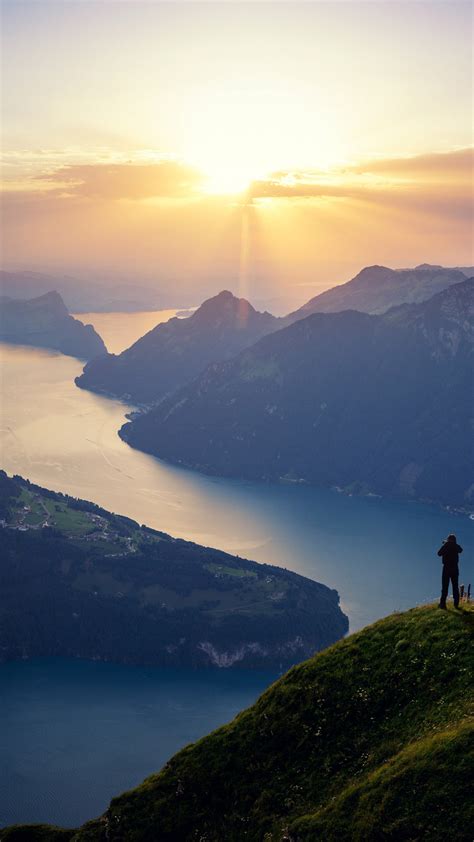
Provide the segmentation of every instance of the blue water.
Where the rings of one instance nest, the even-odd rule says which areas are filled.
[[[153,669],[59,659],[40,659],[5,664],[0,667],[0,826],[16,822],[51,822],[66,826],[75,826],[103,812],[112,797],[139,783],[148,775],[157,770],[179,749],[233,718],[241,709],[249,705],[276,676],[269,673],[216,671],[200,672]]]
[[[73,379],[82,370],[78,360],[30,348],[0,345],[3,360],[0,435],[0,467],[20,474],[41,485],[87,499],[173,535],[260,561],[278,564],[338,589],[353,631],[389,613],[435,599],[439,593],[441,564],[435,553],[448,532],[455,532],[465,551],[461,559],[461,581],[474,583],[474,520],[424,504],[375,498],[346,497],[333,491],[294,485],[271,485],[210,478],[166,464],[128,447],[116,436],[127,407],[76,388]],[[272,677],[247,673],[177,673],[109,665],[47,660],[0,666],[0,822],[52,821],[72,826],[103,811],[112,795],[132,786],[160,767],[179,747],[214,728],[254,700]]]
[[[74,378],[82,369],[78,360],[45,351],[0,344],[0,354],[3,360],[0,432],[0,467],[28,478],[40,485],[86,499],[177,537],[224,550],[259,561],[280,565],[337,588],[353,630],[399,609],[437,597],[440,565],[435,553],[442,539],[453,530],[466,550],[462,560],[462,577],[473,582],[474,521],[465,516],[450,514],[437,507],[403,501],[347,497],[330,490],[292,484],[274,485],[212,478],[168,465],[125,444],[117,435],[128,407],[74,387]]]

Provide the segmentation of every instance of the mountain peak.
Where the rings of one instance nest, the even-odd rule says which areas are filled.
[[[460,282],[466,275],[466,271],[438,266],[424,263],[414,268],[394,269],[378,264],[364,267],[356,276],[349,281],[327,290],[311,299],[298,310],[288,316],[285,322],[290,323],[313,312],[333,312],[352,309],[374,314],[384,313],[392,307],[407,303],[418,303],[427,300],[440,291]]]
[[[85,359],[91,359],[106,352],[105,344],[91,325],[85,325],[80,321],[71,316],[60,294],[53,290],[29,300],[17,299],[3,299],[0,327],[0,336],[3,341],[57,349],[63,353]]]
[[[385,266],[377,264],[365,267],[352,279],[352,283],[363,282],[378,282],[386,279],[395,274],[394,270]]]
[[[200,323],[221,324],[231,326],[240,322],[246,325],[251,318],[255,318],[261,315],[254,308],[245,298],[238,298],[231,292],[227,290],[223,290],[215,296],[205,301],[198,309],[190,319],[195,323]]]
[[[52,290],[28,301],[29,305],[36,307],[45,307],[55,311],[55,313],[65,315],[69,313],[60,293],[55,290]]]
[[[425,263],[423,263],[416,266],[414,270],[442,270],[443,268],[441,265]]]
[[[76,379],[77,385],[111,395],[132,397],[136,402],[149,404],[153,403],[203,372],[209,364],[228,359],[278,327],[279,321],[267,312],[257,312],[246,299],[238,298],[229,290],[223,290],[207,300],[187,319],[172,318],[168,322],[159,324],[117,357],[111,356],[95,361],[87,366],[82,376]]]

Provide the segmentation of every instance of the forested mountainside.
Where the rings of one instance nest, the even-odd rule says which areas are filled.
[[[0,297],[0,340],[12,343],[30,345],[58,350],[65,354],[87,360],[106,353],[105,343],[91,325],[85,325],[70,315],[59,293],[49,292],[39,297],[25,301],[6,297]]]
[[[140,664],[203,667],[252,667],[277,669],[286,668],[345,635],[349,623],[340,608],[337,591],[284,569],[247,560],[166,535],[88,503],[34,485],[19,477],[11,478],[0,471],[0,660],[40,656],[62,656]]]
[[[473,443],[474,279],[450,287],[422,304],[404,305],[378,317],[350,310],[332,314],[316,313],[266,337],[228,362],[212,365],[192,383],[178,391],[154,409],[121,427],[120,436],[133,446],[166,459],[211,474],[269,480],[303,481],[355,492],[405,496],[461,506],[471,507],[474,493]]]
[[[421,842],[471,842],[474,813],[471,788],[474,771],[474,697],[472,679],[474,672],[474,614],[468,605],[442,613],[434,606],[418,608],[380,621],[295,667],[263,693],[256,703],[228,724],[176,754],[161,771],[145,780],[142,785],[113,799],[104,815],[76,830],[62,830],[41,826],[6,829],[1,836],[2,842],[192,842],[199,839],[208,842],[316,842]]]
[[[82,388],[146,404],[155,402],[201,373],[212,362],[229,358],[278,326],[278,320],[268,313],[259,313],[244,299],[238,299],[229,292],[225,291],[203,303],[188,319],[171,318],[168,322],[158,325],[119,355],[110,354],[93,361],[86,366],[82,375],[76,378],[76,384]]]

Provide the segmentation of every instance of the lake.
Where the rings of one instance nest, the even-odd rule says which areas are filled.
[[[77,313],[74,317],[86,324],[92,324],[103,339],[109,353],[116,354],[127,348],[158,324],[167,321],[176,315],[178,311],[174,309],[126,313],[105,312],[97,313]]]
[[[15,822],[53,822],[65,826],[75,826],[103,812],[112,797],[140,782],[163,765],[175,751],[233,718],[240,710],[253,702],[275,676],[265,673],[217,671],[201,672],[153,669],[61,659],[39,659],[34,661],[7,663],[0,668],[0,794],[0,827]]]
[[[1,345],[0,467],[49,488],[81,497],[173,535],[291,569],[338,589],[352,631],[393,611],[437,598],[441,564],[435,553],[444,537],[453,530],[464,547],[461,581],[473,581],[474,522],[467,517],[421,503],[346,496],[328,490],[299,485],[274,485],[211,478],[169,465],[129,447],[116,435],[130,407],[76,388],[73,381],[83,368],[79,361],[57,353],[6,344]],[[104,809],[110,794],[130,786],[155,769],[186,740],[205,733],[251,701],[270,678],[256,675],[188,674],[166,678],[165,672],[99,664],[41,662],[0,666],[0,683],[10,699],[11,749],[17,754],[8,767],[12,780],[8,797],[9,821],[48,820],[73,824]],[[127,314],[88,314],[87,320],[98,326],[108,347],[117,351],[151,327],[135,319],[132,325]],[[195,697],[196,681],[215,689],[217,708],[210,706],[209,696],[196,694],[194,714],[186,704]],[[136,722],[135,701],[150,692],[158,703]],[[107,730],[104,725],[108,681],[119,683]],[[67,688],[82,686],[71,734],[68,738],[68,712],[73,699]],[[132,757],[123,763],[124,777],[118,780],[121,751]],[[172,708],[179,693],[185,707]],[[161,714],[167,698],[170,719]],[[69,779],[64,780],[63,763],[68,762]],[[97,764],[86,771],[97,751]],[[62,819],[54,811],[61,801]],[[120,747],[126,732],[129,745]],[[169,318],[169,311],[153,318]]]

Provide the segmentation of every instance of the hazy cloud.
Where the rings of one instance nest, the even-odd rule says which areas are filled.
[[[473,178],[474,154],[474,148],[471,147],[442,153],[433,152],[409,157],[380,159],[364,162],[348,169],[351,172],[365,174],[382,174],[387,176],[408,178],[419,177],[426,177],[438,179],[448,178],[453,179],[464,178],[468,180]]]
[[[143,199],[157,197],[181,197],[188,196],[198,190],[203,177],[192,167],[175,160],[165,160],[148,164],[124,163],[107,163],[67,165],[59,168],[50,173],[36,176],[36,179],[57,186],[56,190],[83,197],[101,199]]]
[[[319,171],[289,172],[279,172],[264,180],[254,181],[248,191],[248,199],[268,198],[307,199],[335,198],[381,204],[387,207],[412,208],[424,213],[433,213],[456,217],[468,218],[472,213],[473,188],[472,184],[473,166],[473,148],[446,153],[432,153],[409,158],[379,160],[327,173]]]

